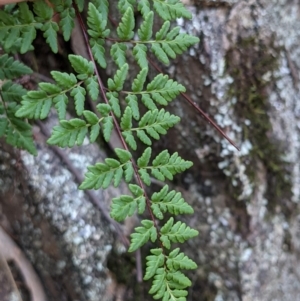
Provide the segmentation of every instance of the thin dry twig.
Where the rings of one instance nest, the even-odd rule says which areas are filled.
[[[19,248],[6,232],[5,232],[0,225],[0,251],[2,255],[6,261],[13,260],[17,265],[20,271],[23,276],[25,283],[31,294],[31,301],[46,301],[46,295],[43,288],[39,278],[35,272],[32,266]]]

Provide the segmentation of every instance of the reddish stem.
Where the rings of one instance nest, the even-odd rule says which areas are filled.
[[[79,11],[76,3],[73,2],[73,6],[76,12],[76,15],[80,25],[84,38],[91,61],[94,63],[96,76],[97,76],[98,83],[100,87],[101,93],[104,100],[108,105],[109,103],[105,93],[106,88],[105,88],[97,68],[96,66],[97,66],[90,46],[86,28]],[[143,189],[145,198],[146,198],[146,205],[152,221],[153,221],[155,227],[158,235],[158,238],[160,238],[160,232],[154,216],[151,207],[149,197],[148,197],[146,192],[145,187],[139,174],[137,166],[133,158],[132,157],[131,161],[137,181],[141,188]],[[112,116],[115,128],[123,146],[126,151],[130,151],[123,137],[117,120],[113,112],[111,112],[111,116]],[[162,248],[164,247],[163,246],[161,242],[160,243]]]
[[[193,101],[192,100],[188,95],[182,92],[180,92],[180,93],[186,101],[196,109],[207,121],[209,123],[221,134],[224,138],[238,150],[240,151],[240,148],[235,144],[233,140],[229,138],[219,126],[213,121],[211,117],[210,117]],[[159,73],[163,73],[161,69],[148,57],[147,58],[150,63]]]

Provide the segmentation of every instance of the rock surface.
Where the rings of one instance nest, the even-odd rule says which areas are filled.
[[[200,1],[186,1],[193,14],[193,21],[177,21],[184,30],[201,38],[201,43],[165,70],[174,78],[187,86],[189,96],[216,121],[219,126],[240,146],[240,151],[236,150],[180,98],[170,106],[170,110],[180,116],[182,121],[157,147],[179,152],[181,156],[194,162],[194,167],[173,183],[174,187],[182,192],[186,199],[195,209],[195,215],[185,218],[188,224],[199,230],[199,237],[188,242],[185,247],[188,255],[199,264],[198,270],[190,274],[193,284],[190,290],[188,300],[242,301],[279,301],[298,300],[300,295],[300,234],[299,230],[300,164],[299,154],[300,106],[299,79],[300,73],[300,5],[294,0]],[[116,298],[117,285],[107,266],[108,257],[113,249],[122,254],[125,248],[114,236],[108,223],[104,222],[100,212],[88,202],[58,157],[45,147],[44,139],[36,132],[39,154],[37,159],[23,153],[21,157],[13,155],[1,145],[1,225],[9,232],[17,237],[17,241],[35,267],[44,283],[50,300],[100,300],[107,301]],[[105,154],[91,145],[68,152],[68,157],[79,169],[84,170],[87,165],[104,158]],[[123,286],[120,290],[127,291],[127,300],[147,300],[143,292],[133,294],[130,288]],[[111,189],[107,192],[97,192],[100,199],[108,206],[111,197],[121,192]],[[24,166],[20,173],[19,158],[22,158]],[[118,256],[114,252],[115,260],[119,265]],[[135,277],[134,271],[126,278]]]

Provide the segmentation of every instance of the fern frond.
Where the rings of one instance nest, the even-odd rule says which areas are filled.
[[[118,27],[117,30],[118,37],[122,40],[128,40],[132,39],[134,35],[134,31],[133,31],[135,24],[135,20],[133,11],[131,7],[129,6],[122,17],[121,22],[120,22]]]
[[[145,83],[148,72],[148,68],[143,68],[139,73],[135,79],[133,80],[132,87],[132,91],[135,92],[139,92],[143,90],[144,83]]]
[[[0,80],[4,81],[0,87],[0,137],[4,136],[8,143],[35,153],[31,130],[31,126],[19,118],[46,118],[52,106],[58,111],[59,125],[54,126],[48,143],[62,147],[71,147],[82,144],[87,135],[92,143],[102,134],[105,141],[109,141],[114,125],[126,142],[123,149],[115,148],[115,158],[107,158],[103,161],[89,167],[82,183],[79,189],[105,189],[110,185],[119,186],[122,180],[128,183],[132,195],[122,195],[113,199],[111,207],[111,217],[118,221],[122,221],[136,212],[142,214],[147,206],[152,220],[143,220],[131,235],[129,252],[133,252],[149,241],[158,242],[161,248],[152,249],[147,257],[145,279],[154,278],[150,291],[154,299],[165,301],[186,301],[187,289],[192,283],[180,270],[197,268],[195,262],[178,249],[169,252],[172,243],[182,242],[197,235],[197,231],[172,217],[159,229],[155,219],[163,219],[166,213],[173,215],[193,213],[193,208],[185,201],[180,193],[172,190],[166,185],[159,191],[148,197],[143,184],[151,185],[151,176],[161,181],[172,180],[174,176],[192,166],[191,162],[183,159],[176,153],[171,155],[166,149],[153,158],[151,148],[147,147],[135,163],[128,148],[137,150],[138,140],[147,145],[151,145],[180,121],[179,117],[157,107],[166,105],[185,90],[184,86],[162,74],[157,75],[146,83],[149,70],[147,56],[148,49],[162,62],[167,64],[200,39],[181,33],[179,27],[171,28],[171,21],[177,18],[188,18],[192,16],[179,0],[153,0],[150,6],[150,0],[118,0],[121,19],[114,35],[109,37],[110,30],[108,24],[109,0],[91,0],[87,5],[87,32],[89,36],[89,54],[95,57],[86,59],[78,55],[68,55],[74,74],[55,71],[50,72],[55,83],[40,83],[37,91],[28,91],[9,81],[32,71],[27,67],[6,55],[0,56]],[[50,0],[51,4],[42,0],[35,0],[30,6],[25,2],[0,10],[0,46],[4,51],[17,52],[25,52],[33,48],[32,43],[36,36],[36,30],[40,29],[53,52],[58,52],[57,34],[59,29],[65,40],[69,40],[73,29],[76,5],[81,12],[85,4],[84,0]],[[107,88],[102,86],[102,81],[95,69],[94,60],[103,68],[107,68],[106,47],[118,70],[107,80]],[[133,54],[133,58],[141,69],[131,83],[131,91],[123,91],[127,79],[133,77],[127,61],[129,52]],[[102,98],[106,101],[96,104],[96,113],[85,109],[85,99],[87,95],[94,101],[98,100],[101,85]],[[74,100],[76,115],[81,117],[65,120],[70,95]],[[153,38],[153,24],[156,12],[165,21]],[[142,20],[135,29],[135,11],[141,12]],[[139,100],[143,103],[147,110],[140,113]],[[55,22],[54,13],[60,15],[59,21]],[[135,175],[138,184],[131,184]],[[130,87],[130,83],[126,83],[126,88]]]
[[[135,228],[135,232],[131,234],[131,243],[128,251],[131,252],[135,251],[143,245],[150,240],[153,242],[155,242],[157,238],[157,232],[155,227],[154,226],[153,221],[147,220],[142,220],[141,223],[143,226]]]
[[[7,115],[9,122],[6,126],[6,142],[13,146],[17,147],[18,148],[27,150],[30,154],[36,155],[37,153],[36,148],[33,142],[32,130],[31,125],[26,122],[15,117],[11,114],[12,115]],[[0,125],[1,128],[3,126],[1,125]]]
[[[153,43],[151,47],[151,50],[158,60],[159,60],[166,65],[169,65],[169,59],[166,53],[158,43]]]
[[[32,46],[32,42],[36,36],[36,28],[39,28],[42,24],[37,22],[34,19],[34,17],[27,4],[28,3],[21,3],[18,5],[19,9],[12,15],[7,12],[3,10],[0,11],[0,45],[2,45],[5,51],[10,52],[14,52],[19,51],[23,53],[27,52],[29,49],[33,49]],[[19,41],[19,43],[16,42]]]
[[[0,89],[2,101],[9,103],[15,102],[13,103],[17,104],[21,102],[22,96],[26,94],[27,90],[25,90],[21,85],[11,82],[13,81],[7,80],[9,81],[5,81]]]
[[[162,267],[160,268],[158,268],[155,272],[154,281],[153,279],[152,285],[149,291],[149,293],[155,295],[153,296],[156,300],[157,299],[163,298],[165,293],[167,289],[166,280],[166,272],[164,268]],[[163,299],[169,301],[169,298],[165,299]]]
[[[84,8],[84,1],[86,0],[75,0],[76,5],[77,3],[78,9],[81,13],[82,12]]]
[[[134,10],[134,6],[136,2],[136,0],[119,0],[118,3],[118,7],[119,11],[123,14],[122,15],[126,13],[127,9],[130,8],[133,10]]]
[[[17,110],[16,115],[18,117],[22,117],[38,119],[43,119],[47,117],[53,102],[58,112],[59,118],[64,120],[66,112],[66,107],[68,102],[68,98],[65,93],[69,90],[71,95],[75,95],[76,91],[85,95],[85,91],[83,92],[82,88],[77,86],[77,80],[74,74],[69,74],[56,71],[52,71],[51,74],[57,84],[56,85],[48,83],[39,83],[41,90],[35,91],[30,91],[25,95],[23,97],[21,103],[21,107]],[[75,97],[75,102],[78,102],[78,100],[81,96],[79,93],[76,99]],[[77,108],[77,110],[80,114],[80,108]],[[61,88],[66,89],[62,92]],[[73,88],[75,91],[72,91]]]
[[[191,19],[192,17],[191,13],[188,11],[180,0],[173,0],[169,1],[161,0],[153,0],[153,4],[154,8],[161,18],[165,20],[174,20],[178,18],[184,18]]]
[[[55,108],[57,109],[59,120],[61,120],[65,119],[66,114],[66,110],[68,101],[68,96],[67,98],[66,94],[62,93],[53,98],[53,103],[55,104]]]
[[[171,246],[171,242],[175,242],[175,243],[179,242],[182,243],[187,240],[198,235],[199,234],[197,230],[192,229],[184,223],[180,221],[174,224],[174,219],[172,216],[167,222],[161,229],[161,234],[160,239],[164,246],[169,250]]]
[[[102,39],[97,39],[91,38],[90,41],[92,52],[94,57],[97,62],[102,68],[106,68],[107,66],[105,55],[105,48],[103,47],[104,43],[104,40]]]
[[[178,271],[168,271],[167,276],[168,284],[170,288],[185,288],[191,286],[192,283],[191,282],[182,272]],[[173,295],[178,297],[179,292],[176,292],[176,289],[173,293]],[[185,295],[186,297],[187,293],[185,290]],[[181,292],[180,294],[182,294]]]
[[[56,145],[62,147],[72,147],[76,144],[77,145],[82,145],[83,142],[86,135],[88,131],[88,127],[87,123],[83,120],[81,119],[75,118],[68,121],[66,120],[62,120],[60,121],[60,125],[54,127],[51,135],[47,142],[52,145]]]
[[[36,37],[36,28],[40,27],[39,26],[38,24],[33,25],[35,21],[34,18],[33,14],[30,10],[27,3],[23,2],[19,3],[19,14],[21,23],[26,24],[28,24],[28,26],[24,26],[21,30],[22,34],[22,44],[20,49],[20,53],[25,53],[33,46],[31,46],[33,41]]]
[[[73,7],[66,7],[66,5],[60,13],[60,20],[59,25],[62,30],[63,36],[65,41],[67,41],[70,39],[72,31],[74,27],[74,25],[75,11]]]
[[[149,163],[151,156],[152,151],[150,147],[149,147],[145,149],[141,157],[138,159],[137,164],[139,168],[147,167]]]
[[[71,90],[70,94],[73,98],[74,96],[75,104],[75,109],[78,116],[81,116],[84,110],[84,105],[85,101],[86,91],[83,87],[79,86],[76,87]]]
[[[141,102],[142,100],[142,102],[145,106],[147,108],[150,110],[154,110],[158,108],[156,106],[155,104],[151,98],[149,94],[142,94]]]
[[[191,161],[187,161],[178,156],[178,154],[176,151],[171,157],[167,150],[165,150],[156,156],[156,157],[152,162],[152,166],[150,166],[144,167],[139,169],[139,173],[144,181],[145,173],[149,174],[147,170],[150,170],[151,174],[157,179],[161,181],[165,181],[165,177],[170,177],[170,174],[173,175],[184,171],[192,166],[192,162]],[[147,177],[146,175],[146,180],[145,184],[149,185],[148,182]]]
[[[129,127],[123,131],[124,137],[129,135],[124,133],[131,131],[132,132],[136,132],[137,136],[141,141],[147,145],[152,145],[152,141],[149,137],[159,141],[160,135],[165,135],[168,129],[172,127],[180,121],[180,118],[167,112],[163,109],[159,110],[155,109],[152,111],[148,111],[140,120],[138,128],[133,128]],[[131,102],[128,103],[131,109],[131,115],[136,109],[137,115],[135,119],[139,119],[138,107],[137,106],[136,95],[129,95],[132,97],[127,96],[126,101],[130,98]],[[172,180],[172,175],[167,174],[167,178]],[[127,122],[129,122],[129,111],[127,116]],[[134,138],[131,133],[130,140]]]
[[[86,111],[83,111],[83,115],[90,125],[94,125],[99,123],[99,119],[96,114],[88,110],[84,110]]]
[[[0,56],[0,80],[11,79],[13,79],[21,76],[27,74],[31,74],[32,70],[28,67],[22,63],[10,57],[6,54]]]
[[[175,59],[177,54],[180,54],[187,50],[189,47],[199,42],[199,38],[189,35],[185,33],[180,33],[180,27],[174,27],[169,33],[168,31],[170,26],[170,22],[166,21],[161,28],[156,34],[156,42],[152,43],[151,50],[160,61],[167,65],[169,64],[169,58]]]
[[[116,92],[107,92],[106,95],[108,99],[110,105],[114,114],[118,117],[122,116],[121,115],[121,110],[118,97],[118,93]]]
[[[100,125],[98,124],[94,124],[96,125],[92,125],[90,131],[90,141],[91,143],[95,142],[99,135],[100,131]]]
[[[52,98],[47,95],[46,92],[42,91],[30,91],[25,95],[24,95],[21,102],[22,106],[17,110],[16,115],[18,117],[24,117],[36,119],[44,119],[48,116],[50,109],[52,105]]]
[[[147,48],[145,45],[141,44],[136,44],[138,45],[135,45],[132,52],[134,57],[136,61],[140,67],[141,69],[146,68],[148,68],[147,52]]]
[[[100,114],[104,117],[110,116],[109,115],[111,111],[111,106],[107,104],[103,103],[101,103],[96,106],[96,107]]]
[[[155,38],[157,41],[165,39],[165,37],[168,32],[170,27],[170,23],[169,21],[165,21],[159,31],[156,33]]]
[[[38,0],[33,3],[33,9],[35,13],[38,17],[37,16],[38,21],[42,22],[44,21],[51,20],[53,16],[53,9],[49,6],[44,4],[46,3],[42,0]]]
[[[175,271],[181,269],[179,270],[188,269],[195,269],[197,268],[197,264],[182,252],[180,253],[179,254],[180,250],[179,248],[175,248],[168,256],[168,260],[167,258],[166,264],[169,270],[173,270]]]
[[[163,266],[165,257],[161,248],[156,248],[158,249],[151,249],[150,252],[154,255],[148,255],[146,258],[146,267],[147,265],[146,272],[144,278],[144,280],[148,280],[154,276],[159,268]]]
[[[109,78],[108,81],[108,88],[112,91],[121,91],[123,88],[123,86],[127,76],[129,68],[128,64],[124,64],[116,73],[113,79]]]
[[[100,121],[96,114],[90,111],[86,110],[82,112],[85,118],[91,126],[90,131],[90,140],[91,142],[95,142],[95,141],[99,135],[100,131],[100,127],[99,122]]]
[[[53,52],[56,53],[58,52],[57,31],[58,33],[59,28],[56,22],[54,22],[50,21],[50,22],[44,24],[41,28],[42,31],[44,32],[43,35],[50,47]]]
[[[85,179],[79,188],[84,190],[87,189],[97,189],[102,188],[104,189],[108,187],[113,179],[114,177],[114,184],[116,188],[120,184],[121,178],[126,171],[130,169],[129,165],[133,166],[130,161],[131,157],[130,153],[124,150],[116,148],[115,151],[119,159],[119,160],[109,158],[105,159],[105,163],[97,163],[94,165],[88,167],[88,171],[85,175]],[[133,175],[130,177],[128,172],[127,177],[125,174],[125,181],[130,182]]]
[[[175,215],[182,214],[190,214],[194,213],[193,208],[182,198],[181,193],[177,192],[173,190],[168,192],[169,187],[166,184],[160,191],[153,194],[151,198],[152,202],[151,207],[155,216],[160,219],[163,219],[163,213],[168,212]],[[173,178],[172,174],[165,168],[164,173]]]
[[[107,143],[110,139],[113,128],[113,118],[110,116],[106,116],[108,117],[103,118],[103,129],[102,127],[104,139]]]
[[[84,83],[86,87],[87,91],[89,94],[92,100],[96,101],[98,99],[99,93],[99,85],[96,76],[92,76],[88,78],[84,81]]]
[[[118,221],[122,221],[123,220],[128,216],[132,216],[137,209],[139,214],[141,214],[145,211],[146,201],[145,197],[143,196],[144,192],[138,185],[130,184],[129,183],[129,187],[130,191],[134,194],[135,198],[131,196],[125,195],[121,195],[120,197],[112,199],[111,212],[111,217]]]
[[[141,169],[138,171],[141,178],[144,183],[148,186],[152,185],[151,184],[151,179],[149,174],[146,169]]]
[[[147,135],[143,129],[136,131],[137,136],[140,140],[141,141],[145,144],[148,145],[152,145],[152,142],[148,135]]]
[[[69,74],[64,72],[55,71],[51,71],[51,74],[53,78],[56,82],[56,84],[64,89],[70,89],[75,85],[77,84],[77,80],[74,74],[72,73]]]
[[[140,116],[138,104],[137,100],[137,96],[135,95],[128,95],[125,99],[126,102],[131,109],[133,118],[136,120],[139,120]]]
[[[147,91],[151,96],[152,99],[156,102],[161,105],[166,105],[178,95],[182,92],[186,91],[184,86],[171,79],[166,75],[160,74],[158,74],[147,86]]]
[[[168,271],[161,267],[157,269],[154,278],[149,294],[153,294],[153,299],[161,299],[164,301],[186,301],[186,297],[188,293],[187,294],[186,288],[191,285],[190,280],[183,274],[179,271]]]
[[[150,11],[150,4],[148,0],[140,0],[138,3],[138,12],[139,10],[144,18]]]
[[[81,56],[77,55],[69,55],[68,58],[74,70],[78,73],[77,78],[80,80],[86,80],[86,79],[94,74],[94,66],[93,62],[89,61]]]
[[[108,0],[92,0],[93,4],[97,7],[98,11],[102,13],[100,14],[104,17],[103,18],[107,20],[109,7],[109,3]]]
[[[12,146],[27,150],[29,152],[34,155],[37,154],[33,139],[31,125],[15,116],[16,112],[22,96],[26,93],[26,90],[21,86],[10,81],[6,81],[0,88],[0,137],[4,136],[7,143],[11,144]]]
[[[134,150],[137,150],[137,144],[135,139],[132,133],[130,132],[122,132],[122,135],[124,138],[129,147]]]
[[[132,178],[134,174],[134,170],[131,162],[129,162],[125,164],[124,167],[125,177],[125,181],[127,182],[131,181]]]
[[[132,112],[131,108],[127,106],[121,119],[121,129],[125,131],[126,130],[128,130],[132,128]]]
[[[163,109],[162,108],[159,112],[157,109],[152,111],[148,111],[141,119],[139,123],[139,129],[142,129],[146,131],[148,135],[157,140],[160,138],[160,135],[164,135],[166,134],[168,129],[172,127],[180,121],[179,117],[171,114]]]
[[[87,23],[89,27],[88,32],[88,33],[91,37],[95,39],[100,38],[104,38],[108,36],[111,30],[107,29],[106,30],[107,22],[107,14],[96,8],[96,7],[93,3],[89,2],[88,11]]]
[[[154,167],[158,167],[162,166],[166,164],[171,171],[176,173],[181,172],[191,167],[192,166],[192,162],[191,161],[187,161],[178,156],[178,154],[176,151],[171,157],[166,149],[159,154],[155,158],[152,163]]]
[[[154,14],[151,10],[145,17],[143,22],[138,30],[138,35],[141,41],[145,41],[150,40],[150,39],[152,36],[152,31]]]
[[[120,43],[116,43],[114,44],[113,44],[110,51],[110,55],[111,55],[114,61],[118,67],[119,68],[121,69],[124,64],[126,64],[126,55],[127,46],[124,44]]]

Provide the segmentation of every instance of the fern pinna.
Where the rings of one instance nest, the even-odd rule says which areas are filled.
[[[123,145],[123,149],[115,148],[115,158],[110,158],[89,167],[80,189],[104,189],[111,185],[118,186],[123,178],[128,183],[131,195],[122,195],[112,200],[111,217],[118,221],[122,221],[136,212],[142,215],[147,208],[150,218],[143,220],[131,236],[129,252],[133,252],[149,241],[157,244],[156,248],[150,250],[150,255],[146,257],[146,267],[145,280],[153,279],[150,291],[154,299],[171,300],[186,300],[187,289],[192,283],[181,271],[196,268],[196,264],[177,248],[173,249],[173,243],[181,243],[195,236],[199,233],[180,221],[175,222],[173,215],[193,213],[193,209],[182,197],[180,193],[169,189],[168,184],[149,198],[144,187],[151,185],[151,177],[161,181],[172,180],[173,176],[191,167],[192,163],[181,158],[177,152],[170,154],[167,149],[152,157],[152,141],[157,140],[180,121],[179,117],[169,113],[165,108],[180,93],[185,91],[185,87],[162,73],[150,79],[148,57],[149,50],[162,64],[167,64],[179,54],[198,42],[198,38],[181,32],[180,27],[174,27],[171,22],[178,18],[192,18],[190,13],[179,0],[118,0],[118,7],[121,17],[116,30],[109,20],[109,2],[105,0],[89,1],[87,11],[87,30],[80,14],[84,7],[84,1],[53,0],[46,2],[40,0],[32,3],[32,11],[27,4],[10,5],[0,12],[0,44],[4,51],[13,53],[17,52],[24,53],[33,48],[32,43],[36,35],[36,30],[41,30],[52,51],[57,52],[57,31],[61,30],[66,41],[70,38],[75,16],[78,18],[88,46],[90,61],[78,55],[67,56],[75,73],[51,71],[54,83],[40,83],[38,91],[26,91],[10,81],[19,75],[29,73],[30,70],[6,55],[0,57],[0,66],[9,67],[0,72],[0,79],[5,81],[1,88],[1,103],[0,135],[5,135],[10,143],[35,153],[33,145],[18,138],[10,140],[20,134],[10,128],[16,119],[27,138],[30,127],[23,119],[43,119],[47,117],[52,107],[56,108],[60,124],[54,127],[48,143],[62,147],[69,147],[82,144],[87,135],[92,143],[101,135],[108,142],[114,127],[118,133]],[[104,86],[95,64],[102,68],[106,68],[109,55],[115,63],[116,71]],[[73,100],[77,117],[66,120],[67,103]],[[97,111],[85,110],[85,101],[88,96],[96,103]],[[136,74],[136,67],[131,66],[126,62],[131,54],[140,69]],[[162,19],[161,26],[154,34],[153,30],[154,20]],[[142,15],[142,21],[136,25],[135,18],[135,11]],[[142,155],[135,161],[135,151],[142,149]],[[59,24],[52,18],[55,13],[60,15]],[[7,71],[14,65],[18,71]]]

